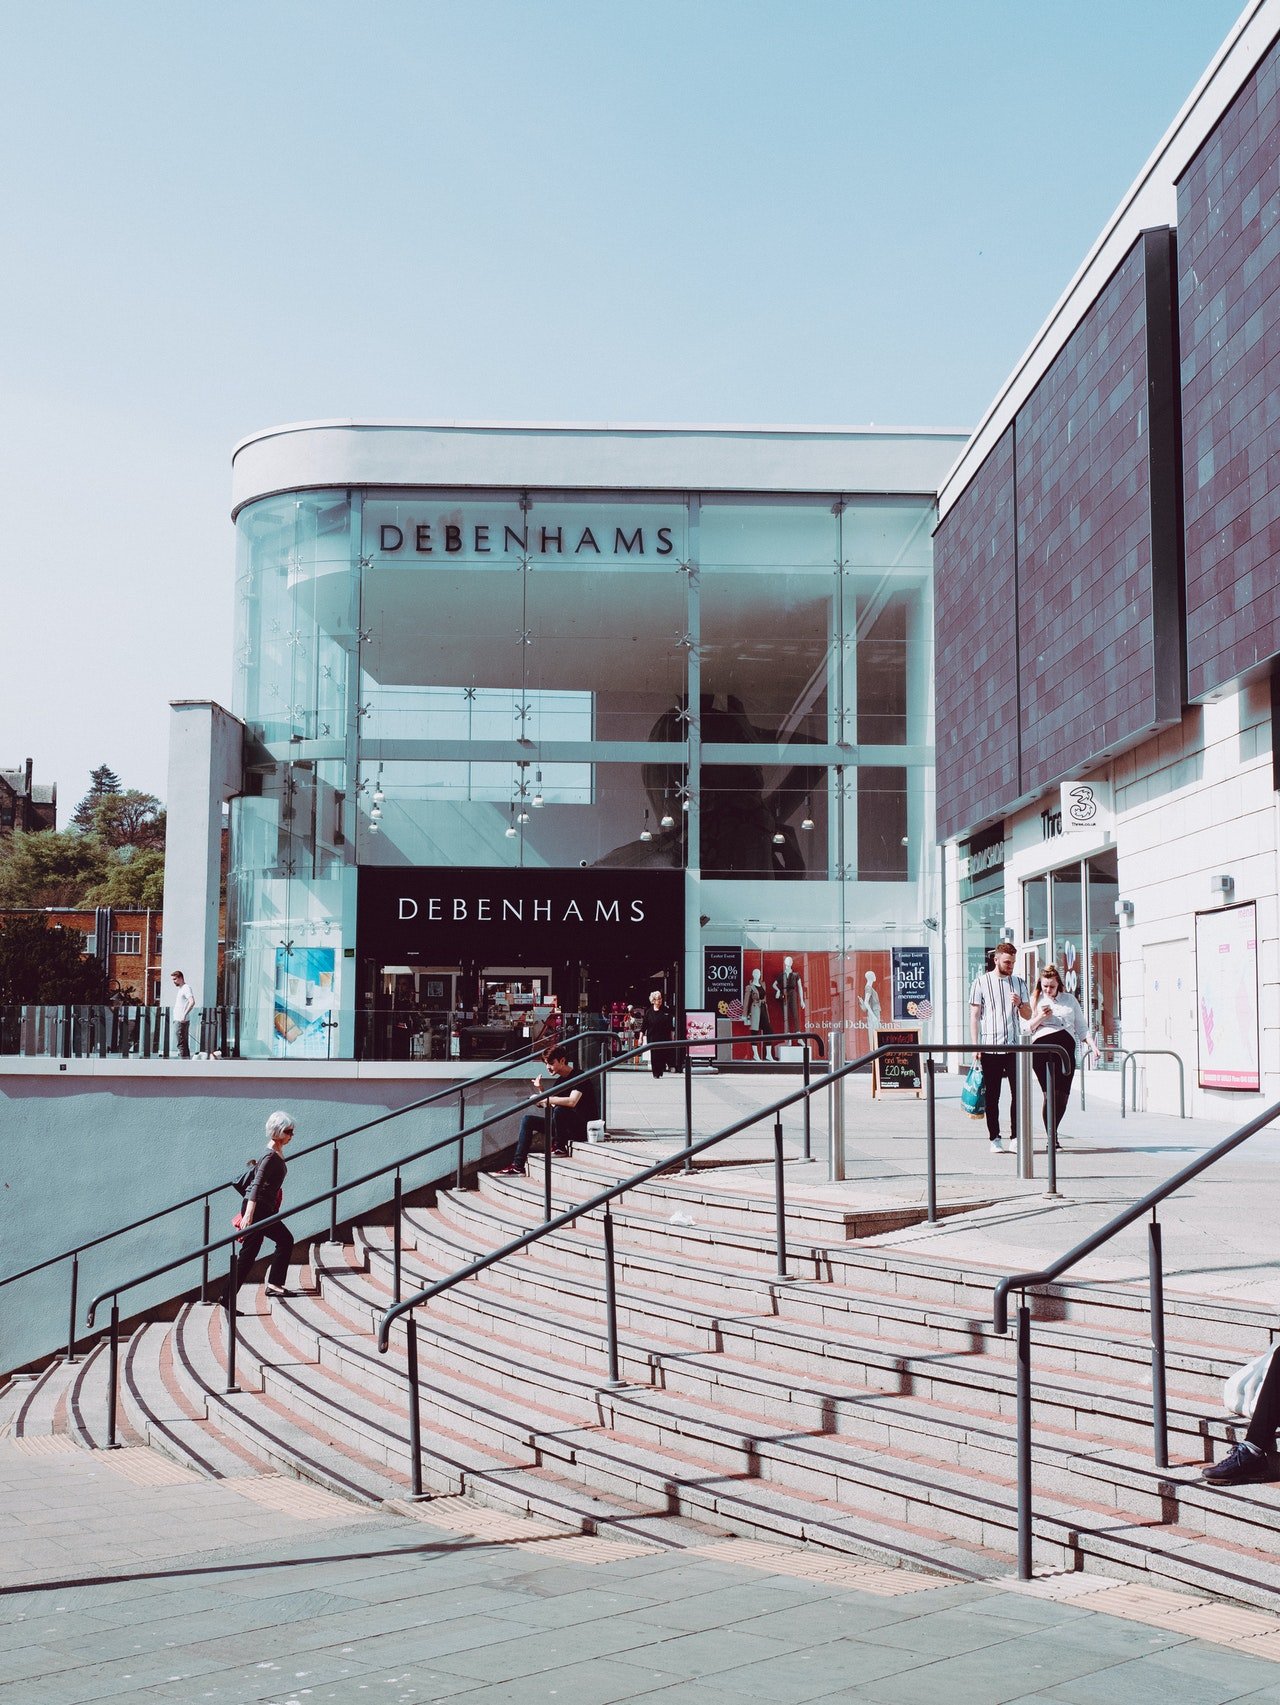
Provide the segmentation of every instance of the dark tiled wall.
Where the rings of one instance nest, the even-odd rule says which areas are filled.
[[[1153,648],[1144,245],[1139,241],[1112,277],[1016,418],[1020,685],[1022,736],[1021,792],[1034,792],[1065,778],[1117,743],[1126,743],[1151,725]]]
[[[1141,234],[935,534],[938,832],[944,840],[975,829],[1180,717],[1183,698],[1180,511],[1172,232],[1162,228]]]
[[[1008,428],[947,516],[935,537],[935,619],[936,777],[939,838],[947,839],[1001,811],[1018,786],[1014,472],[1013,427]]]
[[[1178,187],[1178,298],[1181,344],[1188,671],[1188,695],[1199,699],[1280,652],[1280,234],[1280,48],[1274,44],[1183,176]]]

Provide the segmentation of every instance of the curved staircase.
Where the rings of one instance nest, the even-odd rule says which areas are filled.
[[[773,1201],[721,1168],[714,1174],[668,1175],[626,1195],[614,1210],[621,1387],[607,1387],[599,1219],[568,1226],[418,1310],[424,1486],[595,1531],[615,1530],[669,1544],[695,1543],[713,1532],[783,1540],[975,1577],[1009,1573],[1016,1544],[1013,1343],[990,1332],[991,1292],[999,1273],[901,1255],[873,1240],[913,1215],[847,1211],[815,1198],[788,1206],[789,1283],[774,1276]],[[1165,1296],[1171,1448],[1177,1467],[1152,1467],[1145,1296],[1122,1285],[1071,1285],[1036,1301],[1035,1544],[1038,1565],[1085,1568],[1280,1610],[1280,1487],[1212,1491],[1197,1480],[1198,1467],[1234,1434],[1228,1420],[1212,1421],[1226,1373],[1269,1334],[1262,1310]],[[225,1317],[219,1308],[189,1304],[174,1322],[143,1325],[121,1350],[120,1434],[216,1477],[285,1471],[365,1503],[405,1499],[410,1489],[404,1329],[380,1356],[373,1333],[392,1296],[392,1229],[367,1224],[345,1245],[315,1244],[282,1300],[244,1289],[237,1362],[240,1390],[225,1392]],[[408,1295],[542,1221],[543,1179],[536,1161],[528,1178],[482,1175],[474,1191],[445,1191],[403,1215],[404,1294]],[[91,1447],[105,1441],[106,1353],[101,1341],[82,1361],[11,1381],[0,1396],[0,1426],[20,1437],[62,1432]],[[625,1153],[591,1148],[554,1167],[556,1206],[568,1207],[632,1168]]]

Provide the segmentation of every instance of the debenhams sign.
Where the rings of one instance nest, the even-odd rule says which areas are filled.
[[[370,502],[364,509],[365,554],[404,562],[427,557],[504,558],[516,561],[526,557],[634,560],[673,558],[683,537],[683,514],[669,505],[537,507],[527,513],[510,504],[425,509],[417,505]]]
[[[683,935],[683,873],[679,871],[597,867],[520,869],[363,867],[358,876],[358,932],[364,953],[383,951],[396,960],[414,955],[490,956],[488,962],[526,963],[506,956],[531,951],[568,956],[647,947],[673,955]]]
[[[494,895],[454,896],[433,895],[422,900],[405,894],[398,897],[397,917],[400,922],[422,921],[428,923],[453,922],[540,924],[643,924],[646,920],[644,899],[640,897],[585,900],[581,902],[573,898],[511,899]]]

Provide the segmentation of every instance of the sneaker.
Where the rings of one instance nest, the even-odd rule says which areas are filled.
[[[1212,1485],[1233,1485],[1272,1481],[1277,1477],[1269,1456],[1241,1442],[1222,1460],[1205,1468],[1201,1479]]]
[[[526,1169],[521,1166],[510,1165],[505,1167],[496,1169],[497,1175],[510,1176],[526,1176]]]
[[[572,1154],[569,1146],[564,1144],[554,1144],[551,1151],[553,1156],[568,1157]]]
[[[994,1154],[1009,1152],[1004,1138],[998,1137],[990,1140],[990,1151]]]

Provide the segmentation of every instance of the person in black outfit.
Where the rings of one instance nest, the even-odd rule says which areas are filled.
[[[650,1009],[645,1015],[641,1027],[645,1042],[650,1048],[650,1061],[652,1073],[655,1079],[660,1079],[665,1069],[675,1064],[674,1051],[668,1048],[653,1048],[654,1043],[671,1042],[674,1032],[672,1014],[665,1008],[662,992],[655,990],[649,995]]]
[[[294,1243],[294,1238],[282,1221],[256,1231],[251,1229],[255,1220],[268,1218],[279,1212],[287,1169],[283,1153],[294,1133],[293,1118],[281,1110],[272,1113],[266,1121],[267,1151],[257,1162],[254,1174],[248,1188],[239,1221],[241,1234],[237,1276],[241,1285],[258,1257],[264,1238],[270,1238],[274,1245],[265,1288],[268,1297],[286,1295],[285,1284]]]
[[[1280,1354],[1273,1355],[1259,1391],[1255,1408],[1244,1438],[1220,1461],[1203,1470],[1202,1480],[1211,1485],[1235,1485],[1276,1480],[1277,1472],[1274,1457],[1277,1430],[1280,1426]]]
[[[544,1061],[553,1077],[554,1087],[541,1104],[548,1113],[529,1110],[522,1117],[512,1164],[498,1170],[505,1175],[524,1175],[526,1168],[527,1156],[535,1138],[547,1131],[549,1117],[551,1122],[550,1142],[553,1154],[569,1155],[572,1141],[585,1141],[587,1122],[597,1117],[596,1079],[581,1080],[578,1069],[563,1046],[553,1045],[544,1056]],[[541,1075],[533,1080],[535,1091],[543,1088],[544,1080]]]

